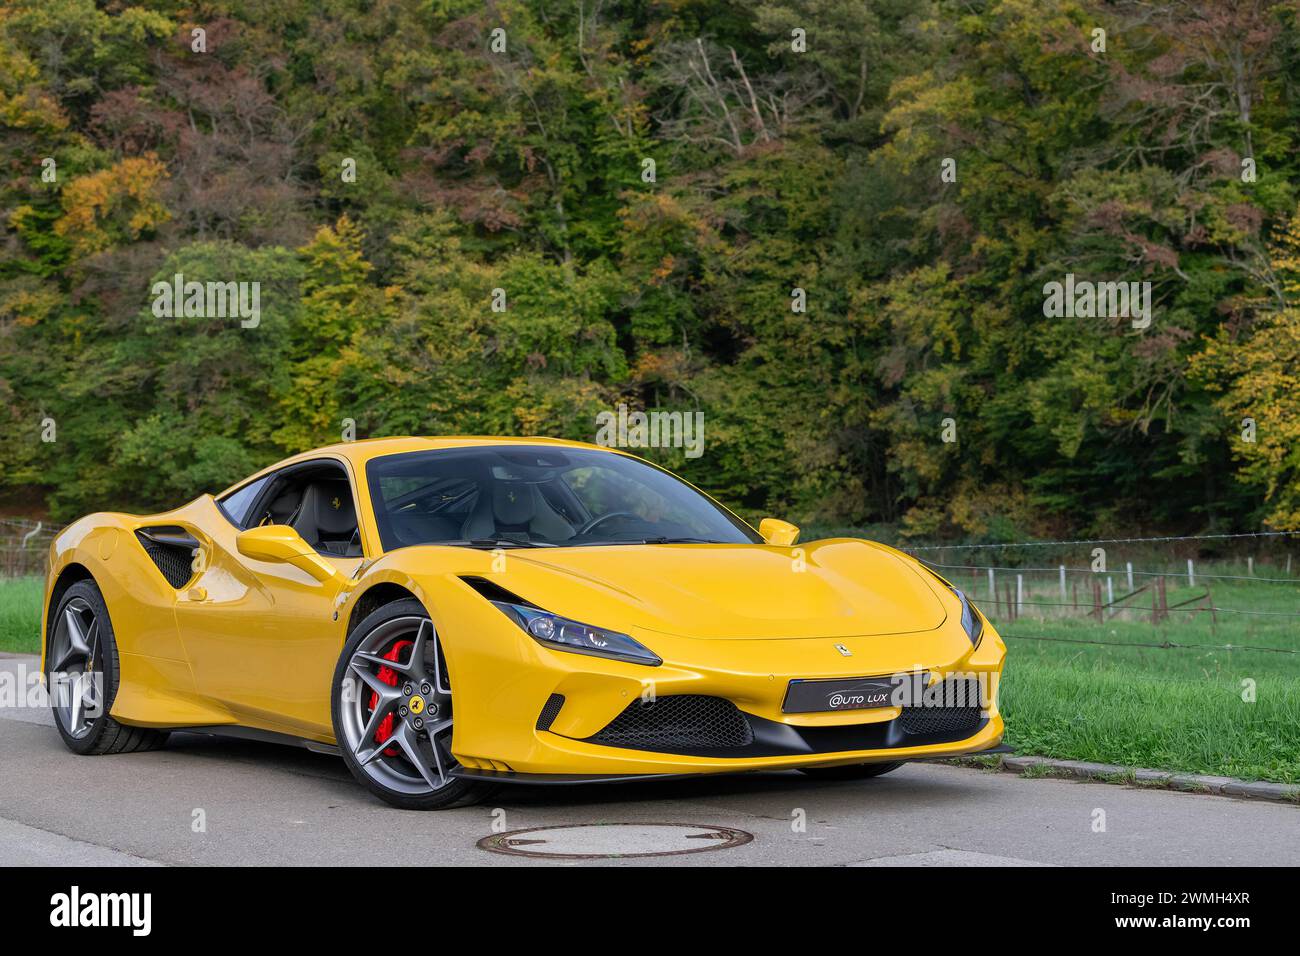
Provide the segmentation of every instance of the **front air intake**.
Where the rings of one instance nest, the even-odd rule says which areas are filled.
[[[916,705],[904,707],[897,721],[906,734],[929,737],[945,737],[973,732],[979,725],[982,718],[979,681],[975,679],[954,680],[950,679],[927,691],[925,700]]]
[[[599,732],[586,740],[592,743],[621,748],[663,752],[715,751],[742,748],[754,742],[750,723],[734,704],[722,698],[698,695],[678,695],[658,698],[650,701],[636,700]]]
[[[539,714],[536,724],[536,730],[549,730],[565,703],[565,697],[560,694],[552,694],[545,703]]]

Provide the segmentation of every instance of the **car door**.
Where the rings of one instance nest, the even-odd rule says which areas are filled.
[[[297,463],[269,476],[264,486],[240,498],[243,487],[213,506],[212,532],[203,543],[197,565],[199,573],[177,603],[177,625],[191,664],[198,692],[228,709],[238,724],[316,738],[332,737],[329,700],[330,682],[340,648],[338,625],[333,621],[337,598],[364,558],[362,554],[342,555],[316,549],[340,573],[323,583],[293,565],[252,559],[239,553],[236,538],[246,525],[259,523],[256,515],[270,516],[265,504],[277,495],[277,482],[293,480],[303,469],[315,467],[346,480],[353,502],[357,501],[355,484],[346,461]]]

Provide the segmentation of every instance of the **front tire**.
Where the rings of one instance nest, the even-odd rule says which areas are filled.
[[[46,660],[46,683],[57,730],[69,750],[81,755],[104,755],[152,750],[163,746],[168,736],[167,731],[123,725],[109,715],[120,684],[120,662],[114,632],[102,594],[93,580],[81,580],[70,586],[51,615]]]
[[[418,600],[408,599],[383,606],[363,619],[345,644],[336,667],[331,690],[331,708],[334,733],[345,762],[356,780],[387,803],[403,809],[430,810],[464,806],[480,801],[496,789],[494,785],[452,775],[458,765],[451,753],[452,717],[452,690],[438,637],[428,614]]]
[[[872,778],[886,774],[903,766],[903,761],[848,765],[840,766],[798,768],[801,772],[817,779],[842,781]]]

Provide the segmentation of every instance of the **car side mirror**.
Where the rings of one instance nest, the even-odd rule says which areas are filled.
[[[791,546],[797,542],[800,530],[796,525],[776,518],[769,517],[762,520],[759,526],[759,533],[768,545],[781,546]]]
[[[236,538],[236,548],[242,556],[271,563],[287,563],[304,571],[323,584],[339,573],[335,567],[321,557],[298,533],[294,528],[284,525],[265,525],[241,531]]]

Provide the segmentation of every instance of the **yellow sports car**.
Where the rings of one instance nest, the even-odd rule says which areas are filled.
[[[838,778],[878,776],[905,761],[996,749],[1004,732],[996,694],[1006,646],[966,595],[907,555],[873,542],[842,538],[797,545],[797,527],[769,517],[757,532],[703,492],[636,456],[594,445],[534,438],[391,438],[336,445],[287,459],[224,491],[159,515],[94,514],[67,527],[52,544],[43,623],[45,671],[59,734],[77,754],[102,754],[156,748],[170,729],[253,736],[339,753],[358,780],[385,801],[405,808],[441,808],[472,802],[503,782],[565,783],[788,768]]]

